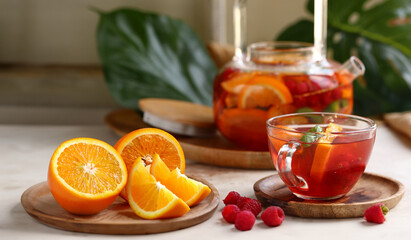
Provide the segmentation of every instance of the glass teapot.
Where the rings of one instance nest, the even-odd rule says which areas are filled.
[[[236,51],[232,61],[225,65],[216,77],[213,87],[213,107],[215,122],[222,135],[244,149],[258,151],[266,151],[268,147],[266,128],[266,121],[273,116],[297,112],[334,112],[351,114],[353,107],[353,90],[352,81],[357,77],[364,74],[365,69],[363,64],[357,57],[352,57],[342,64],[335,63],[331,64],[325,57],[325,46],[322,42],[320,48],[311,44],[298,42],[264,42],[256,43],[246,46],[245,41],[245,0],[236,0],[234,7],[234,38]]]

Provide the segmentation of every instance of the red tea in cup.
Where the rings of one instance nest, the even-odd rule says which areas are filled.
[[[348,193],[363,174],[369,159],[375,141],[376,125],[371,119],[351,115],[332,113],[303,113],[301,114],[290,114],[272,118],[267,121],[270,153],[275,166],[281,178],[292,192],[297,196],[304,199],[327,200],[341,197]]]

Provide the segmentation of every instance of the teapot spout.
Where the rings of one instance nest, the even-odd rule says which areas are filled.
[[[337,69],[337,73],[341,76],[340,80],[341,79],[343,84],[348,84],[350,83],[359,76],[365,75],[364,74],[365,70],[365,66],[364,65],[360,59],[354,56],[351,56],[350,58]]]

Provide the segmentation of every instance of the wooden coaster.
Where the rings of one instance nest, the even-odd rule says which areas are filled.
[[[190,137],[173,134],[179,142],[183,149],[186,158],[194,161],[217,166],[237,168],[256,169],[274,169],[274,166],[268,151],[248,151],[244,150],[227,140],[219,134],[207,137]],[[143,122],[141,117],[136,111],[128,109],[124,109],[114,111],[108,114],[105,119],[105,123],[115,132],[121,137],[134,130],[141,128],[150,127],[150,126]]]
[[[306,200],[298,198],[288,189],[277,174],[266,177],[258,181],[254,185],[254,191],[257,198],[264,206],[276,205],[281,207],[287,215],[311,218],[339,218],[362,217],[367,208],[377,203],[384,203],[390,209],[396,206],[405,192],[405,187],[399,182],[393,179],[379,175],[368,173],[364,173],[360,179],[350,192],[345,196],[337,200],[325,201],[318,201]]]
[[[131,234],[148,234],[172,231],[189,227],[205,221],[211,217],[217,208],[220,200],[218,192],[216,188],[205,180],[198,178],[193,178],[209,186],[212,191],[207,198],[197,205],[191,208],[189,212],[182,216],[177,218],[158,220],[148,220],[140,218],[133,212],[126,201],[119,197],[106,209],[97,214],[89,216],[74,215],[66,211],[60,207],[53,197],[48,187],[47,182],[42,182],[31,187],[24,192],[21,198],[21,203],[27,213],[40,222],[48,226],[69,231],[89,233],[130,235]]]
[[[217,130],[214,124],[213,112],[211,108],[207,106],[184,101],[167,99],[149,98],[139,100],[139,108],[144,112],[143,117],[144,122],[152,126],[163,129],[169,132],[187,136],[203,137],[204,136],[211,136],[216,134]]]

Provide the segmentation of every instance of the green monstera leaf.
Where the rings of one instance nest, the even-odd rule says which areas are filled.
[[[216,67],[207,52],[204,45],[191,28],[181,21],[162,15],[129,9],[120,9],[107,13],[99,12],[100,16],[97,32],[98,49],[106,82],[112,95],[117,102],[124,107],[138,109],[138,101],[142,98],[152,97],[176,99],[211,105],[212,99],[212,83],[217,71]]]
[[[411,0],[386,0],[381,1],[359,0],[329,0],[328,5],[328,18],[327,47],[333,59],[342,62],[346,61],[351,55],[356,54],[363,62],[366,68],[365,75],[354,82],[354,113],[361,115],[377,115],[388,112],[411,110]],[[276,40],[288,40],[313,42],[313,22],[307,19],[303,19],[289,27],[278,36]],[[307,0],[307,10],[313,15],[314,0]]]

